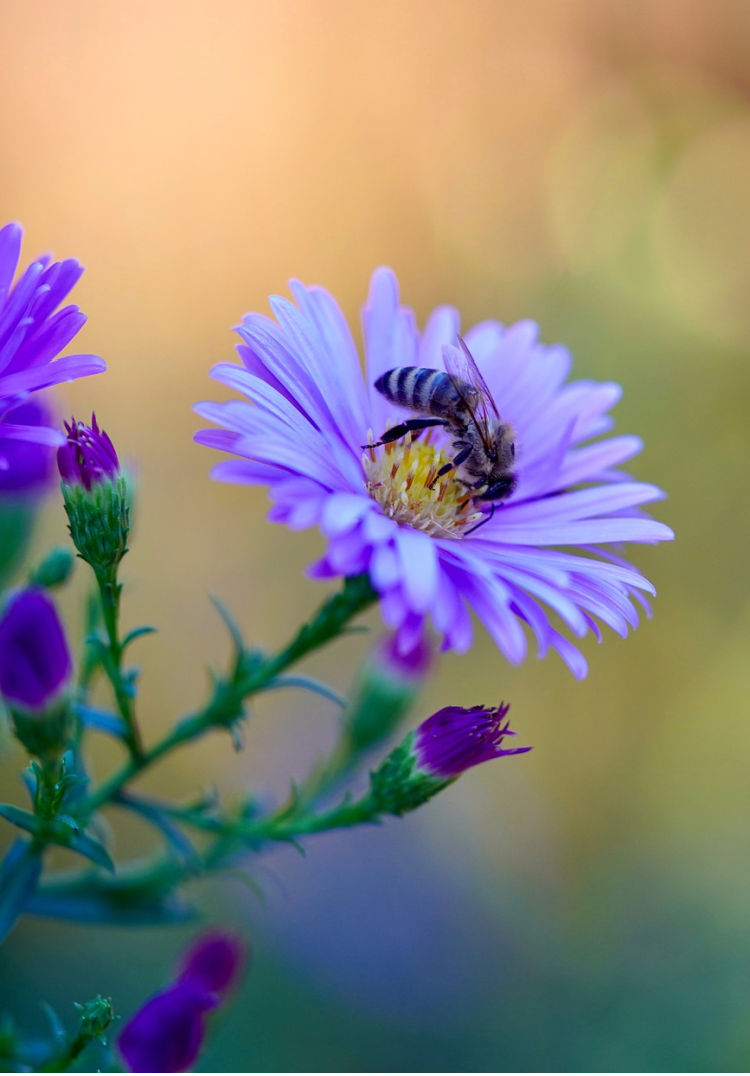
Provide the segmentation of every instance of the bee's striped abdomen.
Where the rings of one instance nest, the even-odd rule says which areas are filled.
[[[408,366],[390,369],[375,381],[375,388],[387,398],[398,404],[411,410],[441,416],[451,413],[461,406],[461,397],[449,375],[443,371],[421,367]]]

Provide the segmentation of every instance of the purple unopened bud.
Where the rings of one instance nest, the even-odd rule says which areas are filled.
[[[31,712],[42,711],[64,691],[71,673],[71,660],[62,626],[53,603],[42,589],[30,588],[17,593],[7,604],[0,620],[0,691],[10,705]]]
[[[88,492],[94,486],[108,479],[115,479],[120,471],[118,457],[110,438],[104,431],[99,429],[95,414],[92,414],[91,424],[87,425],[72,418],[70,423],[64,423],[67,436],[66,443],[58,449],[57,458],[58,467],[62,480],[69,485],[82,485]]]
[[[118,1045],[126,1064],[133,1072],[180,1072],[192,1067],[200,1052],[206,1035],[206,1014],[220,1004],[224,995],[237,981],[246,957],[246,948],[243,942],[233,935],[222,932],[211,932],[201,936],[184,955],[176,981],[169,987],[150,998],[127,1023],[120,1034]]]
[[[90,427],[71,418],[70,424],[66,423],[67,441],[58,451],[58,468],[63,481],[61,487],[71,538],[81,558],[91,565],[98,578],[112,579],[126,551],[129,532],[131,495],[125,476],[121,473],[117,454],[109,437],[97,424],[96,417],[93,413]]]
[[[206,990],[221,995],[228,991],[236,984],[246,958],[246,946],[242,941],[232,934],[217,931],[202,935],[185,954],[180,966],[179,978],[183,981],[189,981]]]
[[[497,708],[478,706],[467,708],[453,706],[445,707],[424,721],[415,732],[414,749],[417,767],[421,770],[441,779],[453,779],[469,768],[493,758],[527,752],[531,747],[505,748],[501,746],[506,737],[514,736],[507,722],[503,723],[510,706],[501,703]]]
[[[205,1036],[205,1014],[218,1004],[218,997],[191,983],[179,982],[149,999],[124,1027],[118,1039],[119,1050],[130,1070],[134,1072],[181,1072],[191,1067],[199,1055]]]
[[[500,745],[506,737],[514,735],[505,719],[509,706],[502,704],[495,708],[476,706],[468,709],[455,706],[446,707],[432,715],[402,741],[371,775],[371,797],[378,812],[400,815],[420,806],[451,783],[467,769],[492,758],[526,752],[531,748],[504,748]]]

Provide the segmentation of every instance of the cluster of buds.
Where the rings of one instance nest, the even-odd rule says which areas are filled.
[[[371,776],[371,795],[378,812],[399,815],[417,808],[455,780],[466,770],[490,759],[528,752],[530,747],[507,748],[502,746],[504,740],[514,735],[505,719],[509,709],[509,705],[501,704],[497,707],[476,706],[469,708],[453,706],[445,707],[427,719],[398,745]]]
[[[67,440],[58,450],[58,467],[62,480],[61,488],[72,540],[81,558],[91,565],[98,577],[113,573],[126,552],[130,523],[130,497],[126,481],[121,472],[118,457],[110,438],[98,425],[94,414],[89,426],[74,419],[65,424]]]

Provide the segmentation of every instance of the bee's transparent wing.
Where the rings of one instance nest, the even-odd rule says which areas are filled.
[[[483,440],[488,447],[493,444],[492,428],[500,418],[491,393],[476,363],[461,335],[457,337],[459,347],[444,347],[443,358],[446,369],[478,429]],[[461,390],[461,383],[470,385],[474,392],[469,400]]]

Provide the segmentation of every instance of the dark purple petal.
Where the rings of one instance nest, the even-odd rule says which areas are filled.
[[[119,472],[119,461],[113,445],[108,435],[98,427],[96,416],[92,414],[91,426],[78,422],[72,417],[70,424],[65,423],[67,442],[58,449],[57,457],[58,469],[64,482],[70,485],[82,485],[87,491],[102,481],[115,478]]]
[[[0,691],[7,701],[28,710],[41,710],[65,688],[71,672],[71,659],[61,623],[53,603],[44,591],[33,587],[17,593],[8,603],[0,620]]]
[[[175,1072],[184,1071],[193,1065],[199,1054],[205,1035],[205,1013],[218,1004],[217,997],[191,982],[181,981],[166,990],[155,995],[143,1005],[123,1028],[118,1039],[119,1049],[131,1072]]]
[[[246,957],[246,947],[242,940],[233,934],[218,931],[202,935],[184,955],[180,968],[179,981],[188,982],[209,992],[222,995],[235,985],[241,973]]]
[[[494,709],[481,706],[466,708],[452,706],[441,709],[421,724],[415,734],[414,746],[418,768],[434,776],[447,779],[455,778],[467,769],[484,761],[501,756],[528,752],[531,747],[513,748],[502,748],[504,738],[515,735],[510,729],[509,723],[502,724],[509,710],[509,705],[502,704]]]

